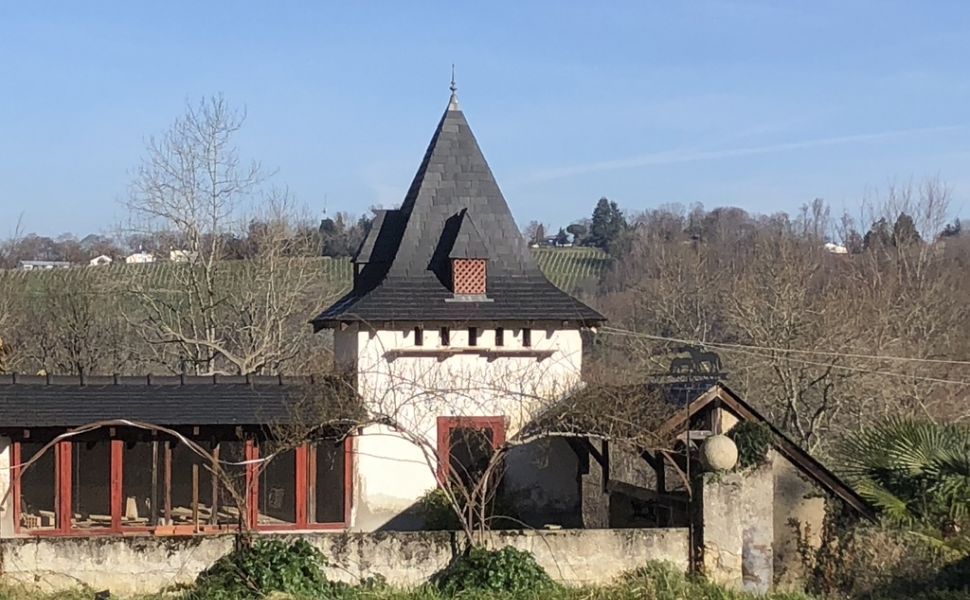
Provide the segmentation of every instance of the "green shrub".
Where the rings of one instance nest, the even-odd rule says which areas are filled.
[[[230,600],[262,598],[272,592],[281,592],[295,596],[308,598],[333,597],[340,587],[328,581],[323,570],[326,562],[321,552],[303,540],[288,541],[263,538],[247,546],[243,546],[224,556],[198,576],[194,587],[186,596],[186,600]]]
[[[738,449],[738,467],[742,469],[758,466],[766,462],[773,439],[773,435],[770,429],[766,424],[747,421],[741,421],[727,434],[734,442]]]
[[[441,573],[435,577],[436,586],[445,594],[451,595],[467,591],[477,591],[509,594],[513,596],[531,595],[552,591],[556,586],[531,553],[507,547],[495,551],[476,546],[466,554],[458,558]]]
[[[444,491],[439,488],[435,488],[424,495],[418,502],[418,512],[424,523],[424,529],[434,531],[446,530],[445,531],[461,530],[461,524]]]

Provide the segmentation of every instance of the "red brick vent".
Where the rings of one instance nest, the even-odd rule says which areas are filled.
[[[482,259],[455,259],[453,262],[453,292],[457,295],[482,295],[486,294],[486,260]]]

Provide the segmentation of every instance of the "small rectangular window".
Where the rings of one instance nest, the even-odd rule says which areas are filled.
[[[440,327],[440,346],[450,346],[450,332],[449,328],[445,327]]]
[[[468,345],[473,347],[478,345],[478,328],[474,327],[468,327]]]
[[[523,343],[523,347],[532,347],[532,340],[531,329],[527,328],[522,329]]]
[[[504,347],[504,328],[499,327],[495,329],[495,347]]]
[[[414,346],[423,346],[424,342],[423,333],[423,329],[419,327],[414,327]]]

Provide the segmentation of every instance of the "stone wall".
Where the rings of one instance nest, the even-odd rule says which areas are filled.
[[[773,586],[774,502],[774,484],[771,463],[741,472],[705,474],[701,488],[702,510],[700,533],[703,571],[712,580],[730,587],[756,592],[765,592]]]
[[[0,564],[4,581],[24,583],[48,591],[85,585],[97,590],[106,589],[120,595],[156,592],[166,587],[191,582],[199,573],[233,548],[234,537],[229,535],[177,538],[140,537],[66,538],[20,538],[0,541]],[[569,530],[490,533],[485,543],[492,547],[510,546],[533,552],[541,565],[558,581],[571,585],[607,583],[621,574],[653,560],[667,560],[685,570],[688,566],[688,533],[686,529],[633,529],[627,530]],[[458,546],[457,534],[446,532],[380,532],[376,533],[323,533],[284,537],[303,537],[322,550],[329,560],[328,574],[331,578],[351,582],[373,575],[383,575],[390,584],[405,586],[420,584],[451,561]]]
[[[810,575],[803,560],[799,546],[804,544],[813,551],[820,549],[828,501],[824,492],[807,478],[787,459],[776,453],[772,462],[774,477],[774,559],[775,585],[777,589],[792,590],[801,589],[804,580]]]

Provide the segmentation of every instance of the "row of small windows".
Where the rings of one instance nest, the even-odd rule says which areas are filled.
[[[480,336],[481,330],[476,327],[469,327],[467,331],[468,333],[468,346],[474,347],[479,345]],[[451,332],[449,327],[440,327],[439,332],[440,346],[449,346],[451,343]],[[505,329],[500,327],[494,330],[494,346],[499,347],[505,346]],[[424,346],[424,329],[416,326],[413,331],[414,341],[415,346]],[[532,330],[528,328],[522,328],[522,347],[532,347]]]

